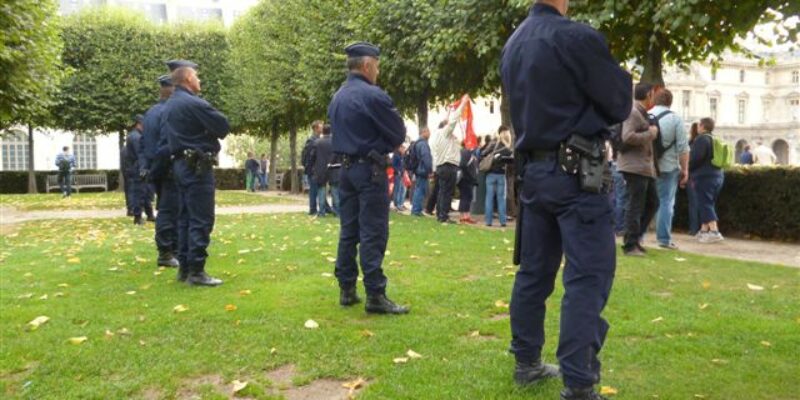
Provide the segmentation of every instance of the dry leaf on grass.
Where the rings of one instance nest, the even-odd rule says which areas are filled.
[[[422,355],[410,349],[409,349],[406,354],[409,358],[413,359],[418,358],[422,358]]]
[[[617,389],[610,386],[601,386],[600,393],[601,395],[608,396],[612,396],[618,394],[618,390]]]
[[[315,321],[311,319],[310,319],[305,322],[304,327],[308,329],[315,329],[319,328],[319,324]]]
[[[136,291],[132,291],[134,290],[131,291],[127,291],[126,294],[129,295],[135,295],[136,293]]]
[[[765,287],[748,283],[747,284],[748,289],[752,290],[753,291],[763,291]]]
[[[498,308],[509,308],[509,304],[507,303],[502,300],[498,300],[493,304]]]
[[[358,377],[358,378],[352,381],[341,384],[343,385],[341,386],[349,390],[348,396],[351,397],[353,396],[355,391],[361,388],[366,384],[366,380],[360,377]]]
[[[250,290],[240,290],[239,293],[240,296],[246,296],[252,294],[252,291]]]
[[[336,262],[336,258],[330,257],[326,257],[326,259],[328,262],[332,262],[332,263]]]
[[[703,289],[709,289],[711,287],[711,283],[709,281],[705,281],[701,283],[703,284],[702,285]]]
[[[766,341],[761,341],[760,344],[766,347],[770,347],[773,345],[770,342]]]
[[[77,257],[74,257],[67,259],[67,262],[71,264],[75,264],[80,263],[80,259]]]
[[[42,325],[46,323],[50,320],[50,318],[46,316],[39,316],[28,322],[28,324],[27,325],[31,331],[37,329]]]
[[[403,364],[408,362],[408,358],[406,357],[399,357],[393,359],[393,363],[398,364]]]
[[[232,389],[233,393],[237,393],[241,391],[247,387],[249,383],[245,381],[233,380],[231,384],[232,384]]]
[[[238,307],[235,305],[231,304],[227,304],[225,307],[225,310],[230,312],[232,311],[236,311]]]
[[[704,310],[710,305],[707,303],[703,303],[705,304],[702,304],[698,306],[700,310]]]
[[[361,336],[366,337],[372,337],[375,335],[372,331],[365,329],[360,332]]]
[[[174,306],[173,311],[176,313],[181,313],[189,310],[190,309],[186,306],[181,304]]]
[[[70,344],[77,345],[79,345],[87,341],[88,339],[89,338],[85,336],[82,336],[78,337],[72,337],[67,340]]]
[[[658,323],[663,321],[665,319],[662,317],[658,317],[650,321],[652,323]]]

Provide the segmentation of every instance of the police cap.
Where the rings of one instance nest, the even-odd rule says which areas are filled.
[[[163,87],[168,87],[173,86],[171,80],[171,76],[169,75],[163,75],[158,78],[158,80],[159,84]]]
[[[182,67],[188,67],[193,69],[197,69],[199,65],[191,61],[185,60],[171,60],[166,62],[166,64],[170,70],[170,72]]]
[[[357,42],[345,48],[345,51],[348,57],[352,58],[359,57],[370,57],[379,58],[380,54],[380,49],[376,46],[367,42]]]
[[[138,114],[134,116],[134,121],[138,123],[142,123],[144,119],[144,116],[142,114]]]

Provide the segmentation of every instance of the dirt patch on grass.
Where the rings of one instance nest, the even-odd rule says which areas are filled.
[[[346,386],[352,382],[336,380],[327,378],[313,381],[308,384],[301,386],[294,386],[293,381],[298,374],[294,365],[288,364],[269,372],[265,375],[273,384],[271,394],[284,396],[287,400],[347,400],[352,398],[366,386],[366,382],[362,380],[358,388],[351,389]]]
[[[274,387],[281,388],[289,388],[292,384],[292,380],[297,374],[296,369],[294,365],[289,364],[278,368],[267,373],[266,376],[273,384]]]
[[[230,398],[233,398],[229,385],[225,385],[224,379],[219,375],[206,375],[186,380],[177,393],[176,398],[182,400],[198,400],[202,398],[203,386],[210,386],[212,390],[220,394],[231,395]]]
[[[469,275],[462,277],[460,280],[464,282],[470,282],[477,281],[480,277],[476,275]]]
[[[494,341],[500,339],[496,335],[488,333],[477,331],[473,331],[466,334],[466,339],[472,341],[477,341],[481,342],[488,341]]]
[[[508,313],[502,313],[500,314],[494,315],[489,318],[492,321],[499,321],[504,320],[510,318],[510,314]]]
[[[166,397],[162,392],[162,391],[156,388],[148,388],[143,391],[140,398],[143,400],[158,400],[162,399]]]

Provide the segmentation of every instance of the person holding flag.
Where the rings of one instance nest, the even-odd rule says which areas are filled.
[[[437,131],[430,137],[430,145],[436,172],[438,189],[436,211],[438,221],[442,223],[455,223],[449,219],[449,213],[457,180],[457,174],[461,159],[461,145],[464,141],[466,149],[474,149],[478,144],[473,130],[469,136],[472,124],[472,115],[469,107],[470,99],[468,95],[464,95],[460,100],[451,106],[451,111],[448,117],[440,123]],[[463,119],[467,120],[466,127],[456,132],[456,125]]]

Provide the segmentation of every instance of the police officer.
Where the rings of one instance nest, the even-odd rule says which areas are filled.
[[[166,135],[161,135],[161,119],[165,103],[172,94],[174,89],[169,75],[163,75],[158,80],[160,88],[160,97],[159,102],[152,106],[144,115],[144,127],[139,153],[139,169],[138,173],[141,179],[151,183],[157,196],[157,209],[155,241],[158,251],[157,266],[178,267],[179,263],[176,257],[178,250],[178,242],[177,225],[179,209],[179,194],[172,175],[169,150]]]
[[[143,225],[142,213],[143,209],[147,217],[147,221],[155,221],[153,214],[151,199],[151,194],[147,184],[139,175],[139,164],[138,160],[142,135],[144,117],[136,114],[134,127],[128,134],[126,138],[125,154],[126,160],[125,164],[126,168],[125,173],[129,190],[129,195],[133,210],[134,224],[139,225]]]
[[[594,389],[600,378],[600,365],[596,354],[601,350],[609,326],[600,315],[609,297],[616,266],[614,236],[608,195],[572,167],[565,168],[576,152],[576,143],[589,143],[593,149],[601,148],[608,126],[625,120],[631,109],[632,84],[630,75],[621,69],[610,53],[604,37],[593,29],[565,18],[569,0],[539,0],[506,44],[502,54],[500,71],[503,85],[511,101],[511,116],[516,135],[516,151],[525,161],[521,170],[521,216],[517,239],[520,247],[520,267],[514,283],[511,305],[512,352],[516,357],[515,381],[523,385],[558,376],[558,368],[541,362],[541,353],[544,342],[545,302],[554,289],[554,283],[564,252],[567,258],[562,278],[565,290],[561,308],[560,336],[557,354],[565,387],[561,394],[563,400],[603,399]],[[608,165],[594,153],[585,152],[593,156],[580,160],[579,165]]]
[[[167,63],[172,71],[171,80],[175,88],[174,92],[164,105],[161,121],[161,134],[167,137],[170,154],[173,158],[173,173],[179,192],[180,209],[178,226],[179,248],[179,266],[178,280],[197,286],[218,286],[223,282],[206,274],[205,264],[208,254],[206,250],[209,244],[215,216],[214,202],[215,186],[213,170],[220,148],[220,139],[224,139],[230,130],[230,125],[226,117],[204,100],[197,96],[201,89],[196,69],[197,65],[188,61],[175,61]]]
[[[387,155],[403,143],[406,133],[404,123],[391,98],[376,85],[379,72],[379,49],[371,44],[360,42],[345,48],[349,73],[346,81],[334,96],[327,110],[333,133],[333,151],[341,155],[343,164],[340,177],[340,238],[335,273],[340,285],[340,305],[351,306],[360,302],[356,289],[358,274],[356,254],[358,248],[367,296],[365,307],[367,313],[394,314],[408,313],[408,308],[396,304],[388,299],[385,294],[387,279],[381,267],[388,239],[388,227],[389,209],[388,182],[386,173]]]

